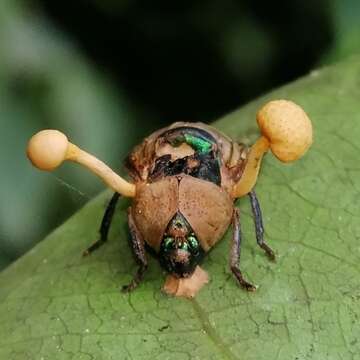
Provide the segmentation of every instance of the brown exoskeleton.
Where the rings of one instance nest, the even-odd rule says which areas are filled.
[[[115,192],[105,212],[100,229],[100,239],[86,250],[84,254],[89,254],[107,240],[108,231],[120,194],[133,198],[133,202],[128,211],[128,219],[134,254],[139,265],[138,270],[130,284],[122,288],[127,291],[133,290],[141,281],[147,267],[146,244],[155,250],[163,267],[174,276],[180,278],[190,277],[204,256],[223,236],[229,225],[232,224],[233,232],[230,259],[230,269],[240,285],[250,291],[255,290],[255,286],[245,280],[239,266],[241,236],[238,210],[234,206],[234,201],[241,196],[249,195],[255,222],[257,243],[266,253],[271,260],[275,260],[275,254],[264,240],[264,232],[260,207],[254,189],[262,157],[270,149],[281,160],[286,162],[295,160],[304,154],[312,142],[312,129],[310,121],[302,109],[294,103],[283,100],[267,103],[258,113],[257,120],[263,134],[255,144],[249,148],[235,142],[214,128],[204,124],[179,122],[155,132],[148,137],[130,153],[125,164],[134,183],[129,183],[116,174],[102,162],[70,143],[64,135],[54,130],[45,130],[35,135],[29,142],[28,155],[33,164],[43,170],[52,170],[65,160],[71,160],[85,165],[102,178]]]

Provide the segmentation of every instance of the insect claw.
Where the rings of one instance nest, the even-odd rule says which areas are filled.
[[[258,286],[251,284],[247,284],[245,287],[245,289],[249,292],[255,292],[257,290]]]
[[[238,280],[238,284],[244,289],[249,292],[255,292],[257,290],[258,286],[256,285],[254,285],[245,281],[239,281],[239,278]]]
[[[233,266],[232,265],[231,270],[237,281],[240,286],[246,290],[250,292],[253,292],[257,290],[257,286],[252,284],[245,280],[239,268],[235,267],[237,266]]]
[[[267,252],[267,254],[270,260],[271,261],[275,263],[277,260],[276,256],[274,252]]]
[[[276,255],[274,251],[264,242],[259,246],[265,251],[265,252],[268,257],[270,261],[275,262],[276,262]]]
[[[85,257],[89,256],[91,253],[88,249],[84,251],[83,250],[82,256]]]
[[[138,285],[138,283],[134,281],[132,281],[132,282],[126,285],[123,285],[120,290],[121,290],[122,293],[129,293],[133,291]]]
[[[271,262],[276,262],[276,255],[273,250],[269,248],[270,249],[264,249],[267,256]]]

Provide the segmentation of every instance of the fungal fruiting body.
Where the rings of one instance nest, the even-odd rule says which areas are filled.
[[[308,116],[300,106],[288,100],[275,100],[267,103],[257,112],[257,122],[262,135],[251,148],[248,157],[246,168],[242,177],[239,182],[235,185],[233,191],[235,197],[240,197],[250,192],[255,185],[260,168],[262,158],[265,153],[270,149],[279,160],[286,163],[296,160],[303,156],[311,145],[313,140],[312,125]]]
[[[42,131],[30,138],[27,154],[33,165],[42,170],[52,171],[66,159],[83,165],[97,175],[115,192],[105,213],[100,230],[100,239],[89,247],[83,254],[88,255],[106,241],[109,228],[119,196],[132,197],[134,201],[128,211],[128,219],[134,254],[139,265],[138,269],[131,283],[123,287],[123,291],[130,291],[136,288],[142,279],[147,268],[146,244],[156,252],[161,264],[169,274],[163,291],[176,296],[193,297],[208,280],[207,273],[198,266],[206,254],[223,236],[231,223],[233,231],[230,259],[230,268],[239,285],[250,291],[257,289],[243,277],[239,264],[241,239],[239,212],[234,206],[234,200],[248,194],[255,219],[256,237],[259,245],[273,261],[275,254],[263,238],[263,226],[259,202],[254,191],[263,155],[270,149],[278,159],[284,162],[294,161],[302,156],[312,144],[312,125],[305,112],[298,105],[286,100],[276,100],[265,104],[257,113],[257,121],[262,134],[250,149],[234,141],[214,128],[201,123],[176,123],[153,133],[134,149],[127,158],[126,165],[133,182],[123,179],[102,162],[68,141],[65,135],[55,130]]]
[[[191,298],[195,297],[198,292],[204,285],[208,283],[209,279],[207,272],[203,270],[200,266],[196,266],[195,270],[191,276],[187,278],[178,278],[171,274],[167,275],[163,288],[163,291],[169,295],[181,297]]]

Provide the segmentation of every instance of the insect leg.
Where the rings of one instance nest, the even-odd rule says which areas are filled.
[[[245,280],[239,267],[240,260],[241,246],[241,231],[239,215],[239,209],[234,208],[232,221],[233,231],[233,235],[231,251],[230,258],[230,267],[232,272],[236,278],[239,284],[248,291],[255,291],[257,287],[250,283]]]
[[[120,194],[116,192],[115,192],[112,197],[106,208],[101,224],[99,231],[100,234],[100,238],[96,241],[88,248],[83,252],[83,256],[85,256],[90,255],[93,251],[97,249],[107,241],[108,234],[116,206],[118,200],[120,196]]]
[[[256,237],[258,245],[265,251],[270,260],[275,261],[275,254],[274,252],[264,240],[264,230],[262,218],[262,215],[259,202],[256,195],[255,191],[252,191],[248,193],[250,200],[253,214],[256,234]]]
[[[143,240],[141,235],[138,230],[131,214],[131,208],[129,208],[128,213],[128,222],[130,231],[132,247],[135,258],[139,265],[138,269],[135,275],[132,280],[129,284],[122,287],[122,292],[129,292],[135,289],[139,285],[143,278],[143,276],[148,266],[147,261],[146,255],[145,244]]]

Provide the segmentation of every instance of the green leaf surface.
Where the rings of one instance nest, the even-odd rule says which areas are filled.
[[[305,78],[277,90],[218,121],[215,125],[236,139],[254,139],[257,133],[255,118],[256,109],[267,100],[279,98],[291,99],[303,106],[313,121],[315,140],[313,147],[303,159],[291,165],[283,165],[271,155],[267,156],[256,188],[263,210],[267,239],[278,255],[278,263],[270,263],[256,243],[254,229],[247,197],[239,201],[244,238],[242,251],[241,266],[248,279],[260,286],[256,293],[247,293],[237,286],[228,268],[230,233],[213,249],[204,262],[204,267],[210,274],[211,282],[203,288],[194,300],[167,297],[160,291],[165,277],[156,260],[151,258],[148,272],[143,283],[134,293],[123,295],[118,288],[130,280],[136,269],[129,246],[125,214],[129,202],[123,199],[118,207],[108,243],[88,258],[82,258],[81,253],[97,236],[97,230],[110,193],[105,192],[91,202],[27,254],[0,275],[1,322],[0,359],[107,359],[238,359],[242,360],[303,359],[360,359],[360,205],[360,59],[356,57],[335,66],[315,71]]]

